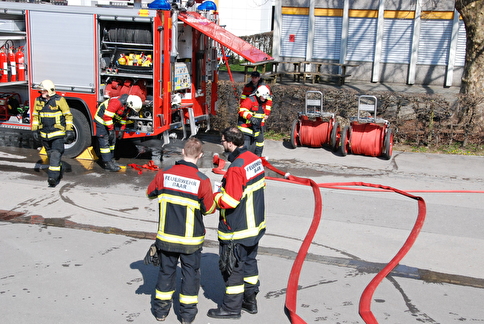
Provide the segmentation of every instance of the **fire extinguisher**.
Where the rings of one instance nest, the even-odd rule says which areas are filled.
[[[8,62],[10,65],[11,71],[11,75],[10,82],[14,82],[17,81],[16,65],[15,58],[15,54],[13,53],[13,49],[11,46],[9,49],[8,58]]]
[[[17,65],[18,73],[18,81],[25,81],[25,62],[23,50],[23,49],[22,45],[21,47],[18,47],[17,51],[15,54],[15,60]]]
[[[1,83],[8,82],[8,71],[7,60],[7,56],[5,52],[5,48],[3,46],[0,51],[0,81]]]

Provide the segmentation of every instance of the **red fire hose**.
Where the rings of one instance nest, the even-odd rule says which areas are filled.
[[[290,182],[298,184],[307,185],[312,187],[315,201],[315,208],[311,225],[294,261],[289,277],[286,293],[286,300],[285,305],[290,317],[291,323],[300,324],[307,324],[296,312],[297,295],[299,278],[303,263],[318,227],[322,216],[322,199],[320,191],[320,186],[310,179],[297,177],[281,171],[270,164],[266,159],[262,158],[264,166],[280,175],[284,176],[285,179],[266,177],[268,179],[273,180]],[[408,252],[415,241],[423,225],[426,213],[426,206],[423,198],[411,195],[403,191],[386,186],[372,184],[359,182],[353,182],[349,183],[337,183],[338,186],[361,186],[377,188],[382,190],[394,192],[417,200],[419,210],[417,220],[408,238],[400,250],[395,256],[375,277],[369,284],[364,291],[361,297],[359,311],[360,315],[367,324],[378,324],[370,309],[371,300],[374,292],[383,279],[397,266],[399,262]],[[214,173],[221,174],[226,173],[222,169],[220,161],[223,161],[216,155],[213,161],[216,166],[213,170]],[[326,187],[339,188],[336,186],[326,186]]]
[[[299,133],[299,137],[301,145],[305,146],[314,147],[321,147],[325,144],[329,143],[332,123],[318,119],[314,120],[310,120],[306,118],[302,118]]]
[[[159,169],[159,167],[155,164],[153,160],[150,160],[147,164],[141,165],[136,164],[132,163],[133,164],[128,164],[128,166],[138,171],[138,174],[141,175],[143,171],[143,169],[146,169],[154,171],[158,171]]]
[[[414,243],[423,225],[426,215],[426,204],[423,198],[409,194],[410,191],[404,191],[387,186],[361,182],[331,183],[317,184],[311,179],[296,177],[282,171],[274,167],[265,158],[261,158],[265,167],[284,177],[284,179],[271,177],[265,179],[312,186],[315,203],[315,209],[311,225],[305,238],[299,250],[290,273],[286,293],[286,300],[285,305],[288,311],[291,323],[298,324],[307,324],[296,312],[297,291],[299,278],[303,263],[318,227],[322,216],[322,198],[319,188],[325,188],[345,190],[380,191],[386,192],[391,191],[409,198],[417,200],[418,206],[418,215],[415,223],[408,237],[399,251],[393,258],[370,282],[364,290],[361,296],[359,306],[359,313],[366,324],[379,324],[371,310],[371,303],[373,294],[378,286],[383,280],[399,263],[408,252]],[[213,160],[216,167],[212,169],[214,173],[221,174],[225,173],[223,169],[225,162],[216,155]],[[464,193],[484,193],[484,191],[452,191],[448,190],[434,191],[419,191],[415,190],[412,192],[428,192],[451,193],[459,192]],[[368,188],[350,188],[355,186],[360,187],[370,187]]]
[[[382,145],[384,138],[385,132],[385,128],[379,125],[371,123],[367,123],[363,124],[353,123],[352,125],[351,146],[351,150],[353,154],[360,154],[370,156],[380,156],[382,153]]]

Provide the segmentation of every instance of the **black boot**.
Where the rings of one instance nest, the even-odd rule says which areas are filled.
[[[239,312],[230,312],[226,311],[221,307],[217,308],[208,310],[207,316],[214,318],[225,319],[240,319],[241,317],[241,313]]]
[[[51,177],[49,177],[48,180],[49,187],[56,187],[59,182],[59,180]]]
[[[120,167],[115,165],[113,161],[107,161],[109,162],[105,162],[105,169],[109,171],[116,172],[118,172],[120,169]]]
[[[250,296],[246,297],[244,297],[242,305],[242,310],[243,310],[251,314],[256,314],[258,311],[257,306],[256,295],[255,293]]]

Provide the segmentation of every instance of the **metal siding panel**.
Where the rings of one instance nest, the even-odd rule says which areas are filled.
[[[459,25],[458,40],[456,54],[455,62],[455,66],[464,66],[465,64],[466,48],[466,34],[465,25],[463,21],[459,21]]]
[[[411,48],[413,31],[413,20],[403,19],[385,19],[381,61],[387,63],[399,63],[408,64],[410,61]]]
[[[452,20],[422,20],[419,44],[417,64],[436,65],[447,65],[449,49],[452,33]]]
[[[339,60],[342,30],[342,17],[316,17],[315,22],[315,31],[313,55],[313,59],[320,59]]]
[[[67,86],[93,88],[95,80],[94,73],[95,69],[94,64],[94,16],[90,14],[86,15],[78,14],[47,12],[42,12],[30,11],[31,44],[32,50],[32,65],[31,70],[34,83],[39,83],[45,79],[50,79],[58,86]]]
[[[350,18],[349,21],[348,48],[346,58],[349,61],[360,61],[373,62],[376,37],[377,24],[378,20],[373,18]]]
[[[309,16],[290,15],[283,15],[282,20],[281,50],[281,56],[290,57],[305,58],[306,54],[308,28]],[[289,42],[290,35],[295,35],[295,42]]]

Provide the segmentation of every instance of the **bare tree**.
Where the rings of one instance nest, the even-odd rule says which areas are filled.
[[[484,17],[484,0],[455,0],[455,9],[460,13],[466,28],[466,56],[460,91],[463,94],[469,94],[478,96],[482,96],[484,93]]]

